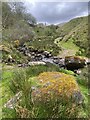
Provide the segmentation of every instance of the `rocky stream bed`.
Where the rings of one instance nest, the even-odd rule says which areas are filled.
[[[29,48],[25,45],[21,45],[23,46],[20,46],[16,49],[25,56],[27,56],[28,59],[27,62],[20,63],[19,61],[18,65],[17,63],[18,67],[23,67],[35,65],[46,65],[48,63],[56,65],[60,67],[60,68],[64,68],[70,70],[75,71],[81,68],[83,68],[89,64],[90,64],[90,59],[86,59],[78,56],[68,56],[68,55],[62,58],[62,57],[53,56],[50,52],[42,50],[37,50],[36,48],[36,50],[32,48]],[[8,57],[8,61],[6,61],[6,64],[15,63],[15,61],[10,54]],[[4,60],[1,61],[5,62]]]

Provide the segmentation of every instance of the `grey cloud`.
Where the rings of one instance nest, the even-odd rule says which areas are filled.
[[[26,8],[27,6],[28,12],[30,12],[35,18],[36,16],[37,21],[40,22],[46,22],[52,24],[64,22],[69,20],[78,16],[82,16],[86,14],[87,14],[88,10],[88,3],[86,2],[37,2],[33,4],[31,3],[26,3]]]

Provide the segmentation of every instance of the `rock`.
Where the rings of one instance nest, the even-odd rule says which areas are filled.
[[[22,67],[22,64],[18,64],[18,67]]]
[[[44,56],[48,58],[52,56],[48,51],[44,51],[43,54]]]
[[[37,61],[33,62],[29,62],[28,64],[29,66],[38,65],[46,65],[46,63],[44,62]]]
[[[24,54],[29,57],[31,57],[31,54],[27,52]]]
[[[49,58],[43,58],[42,61],[46,63],[49,63],[54,64],[53,61],[53,59]]]
[[[37,53],[38,53],[38,50],[37,49],[33,49],[32,52]]]
[[[31,56],[31,58],[34,62],[35,60],[35,56]]]
[[[21,97],[22,96],[22,92],[21,91],[19,92],[7,102],[4,106],[5,107],[12,109],[14,108],[17,102]]]
[[[81,70],[79,68],[78,70],[74,70],[74,74],[75,73],[79,75],[81,74]]]
[[[18,64],[18,67],[27,67],[29,65],[24,63],[22,64]]]
[[[43,59],[40,57],[35,57],[35,59],[33,60],[37,61],[41,61]]]
[[[41,57],[41,54],[36,54],[35,57]]]
[[[85,68],[84,67],[86,64],[86,60],[85,59],[78,56],[66,56],[65,59],[65,65],[68,70],[76,70],[81,68]]]
[[[78,91],[73,93],[72,97],[76,104],[82,104],[84,100],[84,98],[81,93],[82,92]]]
[[[7,58],[12,59],[12,56],[10,55],[7,56],[9,57]]]
[[[88,59],[90,58],[86,59],[86,64],[89,65],[90,63],[90,59]]]
[[[8,55],[7,62],[13,62],[11,63],[15,62],[15,58],[14,60],[11,55]]]
[[[42,60],[42,58],[41,54],[35,54],[35,60],[38,61]]]
[[[38,53],[41,54],[45,51],[42,50],[38,50]]]
[[[54,63],[59,65],[59,67],[65,67],[65,64],[64,59],[56,57],[54,57],[53,60]]]
[[[34,55],[35,57],[35,52],[31,52],[32,57]]]
[[[47,103],[47,101],[57,99],[58,101],[58,102],[65,100],[67,100],[67,102],[72,99],[73,102],[77,104],[81,104],[83,101],[83,97],[81,93],[78,85],[75,79],[75,77],[73,77],[73,76],[58,72],[42,72],[44,73],[39,73],[41,74],[37,77],[38,81],[38,85],[39,83],[41,87],[37,88],[36,90],[36,87],[32,94],[33,99],[37,102],[42,102]]]
[[[59,64],[59,58],[57,58],[53,60],[54,63]]]

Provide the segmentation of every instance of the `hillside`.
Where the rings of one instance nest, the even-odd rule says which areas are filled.
[[[87,25],[88,23],[88,17],[81,17],[73,19],[66,23],[62,26],[57,29],[57,33],[61,35],[60,36],[62,35],[63,36],[67,34],[69,34],[70,30],[71,31],[79,25],[82,24],[86,23]]]
[[[19,41],[18,45],[22,44],[20,45],[26,44],[28,48],[32,48],[36,50],[44,51],[48,51],[49,52],[53,55],[58,56],[63,58],[64,57],[68,55],[73,55],[88,56],[87,54],[89,53],[87,52],[88,46],[88,41],[87,37],[88,31],[88,17],[79,17],[81,18],[76,18],[60,26],[55,25],[51,25],[47,26],[42,24],[43,25],[38,24],[34,26],[26,24],[25,22],[21,21],[17,22],[12,28],[13,29],[7,29],[3,30],[2,38],[3,38],[2,44],[11,50],[11,52],[4,52],[2,58],[6,60],[8,56],[8,54],[11,54],[16,61],[19,62],[27,61],[28,58],[18,51],[16,45],[15,41],[17,40]],[[17,29],[17,25],[18,23],[18,27],[22,29],[21,30]],[[24,30],[23,28],[24,25]],[[29,32],[26,32],[27,31]]]
[[[69,55],[73,55],[88,56],[87,54],[89,53],[87,52],[88,46],[88,41],[87,37],[88,31],[88,17],[79,17],[81,18],[76,18],[68,22],[61,25],[51,25],[47,26],[43,24],[41,25],[42,24],[32,25],[33,24],[29,25],[25,22],[24,21],[20,21],[16,22],[17,23],[12,26],[12,29],[8,28],[3,30],[2,38],[3,38],[2,44],[8,48],[6,49],[10,49],[11,52],[4,52],[2,58],[6,60],[9,54],[16,60],[16,63],[21,63],[24,61],[28,62],[26,61],[31,58],[29,58],[23,54],[18,51],[16,46],[17,46],[15,42],[16,41],[18,40],[19,41],[18,45],[21,45],[26,44],[28,48],[32,48],[36,50],[45,51],[47,51],[51,53],[52,55],[62,57],[62,58]],[[17,29],[17,25],[18,23],[18,27]],[[24,25],[24,30],[23,28]],[[19,30],[20,29],[22,30]],[[27,31],[29,32],[26,32]]]
[[[56,31],[56,32],[58,35],[59,36],[57,40],[58,45],[64,46],[63,45],[63,44],[67,44],[68,48],[70,47],[71,48],[69,49],[73,48],[73,49],[77,47],[72,47],[71,46],[74,44],[79,47],[79,52],[78,49],[76,50],[78,51],[77,54],[82,55],[87,55],[88,41],[88,37],[87,39],[88,33],[88,17],[79,17],[81,18],[76,18],[72,20],[71,20],[63,25],[64,26],[59,27]],[[71,43],[73,44],[70,44]],[[66,48],[67,50],[67,47]]]
[[[40,24],[39,26],[39,24],[33,28],[34,31],[36,36],[35,37],[29,44],[31,46],[35,49],[35,48],[37,49],[44,50],[50,52],[54,55],[58,55],[62,57],[68,55],[73,55],[88,56],[88,50],[87,52],[88,46],[88,37],[87,39],[88,33],[88,17],[79,17],[81,18],[77,18],[73,19],[66,23],[55,25],[51,25],[47,26],[43,24],[42,25]],[[63,55],[60,54],[62,53]]]
[[[63,24],[53,25],[48,25],[41,23],[38,24],[35,18],[31,14],[26,12],[22,2],[14,3],[3,2],[2,7],[2,42],[0,45],[0,51],[2,54],[0,55],[1,61],[0,59],[1,75],[2,81],[0,81],[0,88],[1,92],[0,101],[0,111],[2,111],[2,115],[0,112],[0,118],[17,118],[15,119],[22,118],[31,118],[29,119],[38,118],[40,119],[45,118],[47,119],[60,118],[66,119],[71,118],[88,118],[89,112],[88,103],[88,99],[90,95],[87,88],[88,84],[88,77],[89,75],[88,70],[88,66],[90,63],[86,58],[87,54],[88,44],[87,36],[88,32],[88,26],[87,17],[76,18],[68,22]]]

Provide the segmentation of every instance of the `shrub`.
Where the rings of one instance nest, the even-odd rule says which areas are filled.
[[[15,47],[18,47],[20,43],[19,44],[19,40],[16,40],[14,41]]]
[[[79,48],[79,51],[76,52],[76,55],[79,56],[85,56],[85,52],[87,51],[83,50],[85,49]]]
[[[88,86],[88,81],[89,83],[88,79],[89,81],[89,74],[87,66],[86,68],[82,69],[81,70],[81,74],[77,76],[77,80],[78,84],[82,85],[86,87]]]
[[[49,37],[43,36],[39,36],[41,37],[34,38],[36,39],[32,41],[28,44],[31,46],[35,49],[42,50],[46,51],[51,52],[52,55],[57,55],[61,49],[61,48],[57,46],[54,42],[54,38],[51,37],[53,36],[47,36]],[[44,44],[43,45],[43,43],[44,43]]]
[[[15,24],[10,28],[6,29],[2,31],[2,39],[8,41],[9,42],[17,40],[19,40],[19,44],[22,44],[26,42],[27,41],[28,41],[34,37],[34,33],[32,29],[25,21],[21,20],[17,22],[15,22]]]

